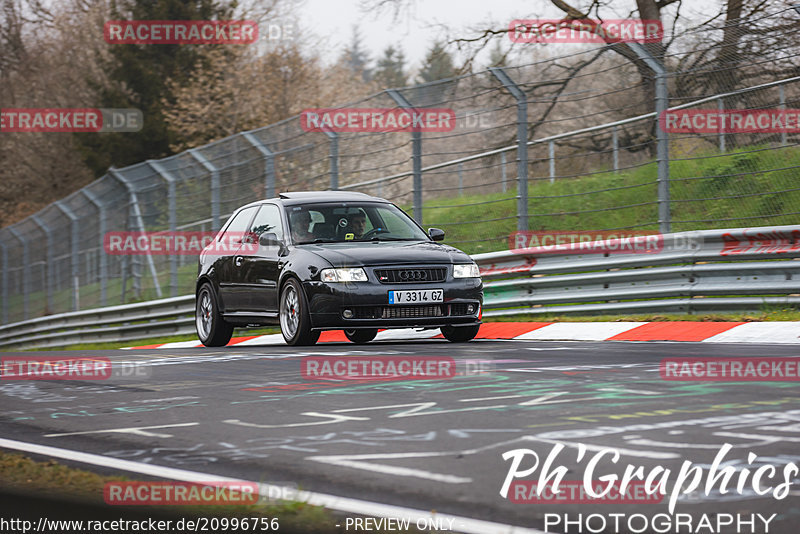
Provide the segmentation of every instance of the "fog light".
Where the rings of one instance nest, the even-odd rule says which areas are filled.
[[[475,309],[475,305],[471,304],[468,304],[467,309],[467,313],[470,314],[474,313]]]
[[[350,319],[354,317],[354,315],[353,311],[349,309],[345,309],[343,312],[343,317],[347,319]]]

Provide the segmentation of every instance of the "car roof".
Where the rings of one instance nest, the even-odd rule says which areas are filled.
[[[363,193],[346,191],[330,191],[306,191],[288,192],[280,193],[277,198],[259,200],[242,207],[243,208],[258,205],[265,202],[276,201],[285,205],[295,205],[326,202],[373,202],[390,203],[385,199],[371,196]]]

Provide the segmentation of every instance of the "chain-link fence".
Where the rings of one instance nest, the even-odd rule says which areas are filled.
[[[730,128],[681,127],[681,120],[697,114],[785,110],[788,125],[800,98],[800,15],[791,9],[777,9],[746,22],[673,33],[666,42],[655,44],[578,45],[581,50],[513,67],[502,67],[412,87],[386,90],[342,108],[450,108],[456,115],[455,128],[440,132],[308,132],[301,127],[299,117],[240,134],[157,161],[147,161],[108,173],[83,189],[0,232],[2,271],[2,323],[55,313],[193,292],[197,258],[187,255],[118,255],[105,253],[104,239],[111,231],[216,231],[238,206],[285,191],[339,189],[360,191],[389,199],[410,212],[422,224],[447,230],[446,242],[472,253],[509,248],[509,235],[516,230],[644,230],[675,231],[728,227],[791,224],[797,221],[800,193],[795,180],[800,163],[797,110],[793,128],[777,125]],[[671,130],[664,123],[666,111],[682,113]]]

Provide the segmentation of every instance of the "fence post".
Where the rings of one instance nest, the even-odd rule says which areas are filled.
[[[99,218],[99,262],[100,292],[100,298],[101,306],[105,306],[107,303],[108,260],[106,252],[104,248],[104,243],[106,231],[106,208],[97,195],[85,188],[80,190],[98,210]]]
[[[514,97],[517,102],[517,181],[518,195],[517,212],[518,218],[517,229],[521,231],[528,231],[528,175],[527,132],[528,125],[527,118],[527,98],[525,94],[506,73],[501,67],[490,67],[489,70]]]
[[[459,192],[459,196],[463,196],[463,162],[458,164],[458,170]]]
[[[326,130],[322,130],[329,139],[330,178],[330,190],[338,190],[339,186],[339,137],[337,133]]]
[[[128,191],[131,204],[130,208],[131,210],[132,226],[137,226],[142,234],[146,231],[139,205],[136,191],[132,183],[118,170],[113,168],[109,168],[109,174],[123,184]],[[162,294],[153,258],[149,250],[146,255],[148,263],[157,297],[161,298]]]
[[[220,229],[221,225],[220,218],[220,185],[219,170],[201,153],[196,149],[190,149],[188,152],[207,170],[211,173],[211,203],[212,231],[216,231]]]
[[[501,152],[500,157],[501,155],[501,176],[502,192],[505,193],[507,188],[506,164],[506,152]]]
[[[54,267],[53,256],[53,240],[51,230],[41,219],[38,215],[33,215],[31,218],[35,224],[41,228],[46,237],[46,259],[45,272],[46,300],[47,312],[54,313],[53,292],[53,271]]]
[[[0,319],[0,324],[4,324],[8,323],[8,302],[9,298],[8,293],[8,276],[9,268],[8,261],[7,246],[0,239],[0,246],[2,261],[2,272],[0,275],[2,278],[0,291],[2,295],[2,316]]]
[[[73,290],[72,293],[72,307],[73,311],[79,311],[79,256],[78,245],[80,233],[79,232],[79,219],[75,213],[71,210],[62,201],[58,201],[54,204],[70,219],[71,235],[71,274]]]
[[[28,242],[20,232],[12,227],[7,228],[13,236],[22,244],[23,248],[22,264],[23,294],[23,320],[27,320],[29,317],[29,304],[30,282],[29,247]]]
[[[168,188],[168,222],[170,231],[172,234],[173,244],[177,233],[176,179],[156,161],[148,160],[145,162],[160,176],[166,181]],[[179,253],[176,249],[170,256],[170,279],[171,297],[178,297],[178,257]]]
[[[271,198],[275,197],[275,177],[274,154],[270,149],[260,142],[258,138],[250,132],[243,132],[243,137],[263,155],[265,159],[265,192],[266,198]]]
[[[613,158],[613,168],[614,172],[618,172],[619,168],[619,163],[618,158],[619,150],[618,129],[615,125],[612,129],[612,136]]]
[[[785,112],[786,107],[785,87],[782,83],[779,87],[779,108]],[[787,143],[787,132],[785,127],[781,133],[781,145],[786,147]]]
[[[554,149],[555,149],[553,141],[549,141],[548,146],[549,168],[549,172],[550,184],[554,183],[555,173],[555,164]]]
[[[724,130],[725,129],[721,127],[718,132],[719,150],[723,154],[726,150],[726,140]],[[720,116],[722,116],[724,109],[724,104],[723,99],[719,98],[721,99],[717,99],[717,106]],[[719,122],[722,123],[722,121]]]
[[[671,229],[670,196],[669,158],[669,134],[660,127],[660,118],[667,110],[669,106],[667,80],[667,72],[663,65],[640,43],[629,42],[628,45],[648,66],[655,74],[655,103],[657,143],[658,191],[658,208],[659,230],[662,234],[670,233]]]
[[[422,158],[422,133],[416,129],[411,132],[412,138],[412,166],[413,184],[412,188],[413,192],[413,217],[417,223],[421,226],[423,225],[423,203]],[[412,104],[408,101],[406,97],[393,88],[385,91],[391,99],[400,107],[406,109],[413,109]]]

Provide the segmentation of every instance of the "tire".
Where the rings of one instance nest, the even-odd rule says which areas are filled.
[[[195,324],[198,337],[203,344],[208,347],[214,347],[225,346],[231,339],[234,328],[234,326],[224,321],[220,312],[217,299],[214,291],[209,283],[205,283],[201,287],[196,297]]]
[[[282,334],[287,344],[294,346],[314,345],[320,337],[320,331],[312,332],[310,317],[307,301],[303,290],[299,282],[293,278],[288,278],[281,291],[279,306],[280,325]]]
[[[378,328],[374,329],[362,329],[344,330],[344,333],[348,340],[354,343],[359,344],[363,344],[372,341],[376,336],[378,332]]]
[[[473,339],[479,331],[480,325],[464,326],[454,326],[450,325],[448,326],[441,327],[441,331],[444,337],[451,342],[467,342]]]

